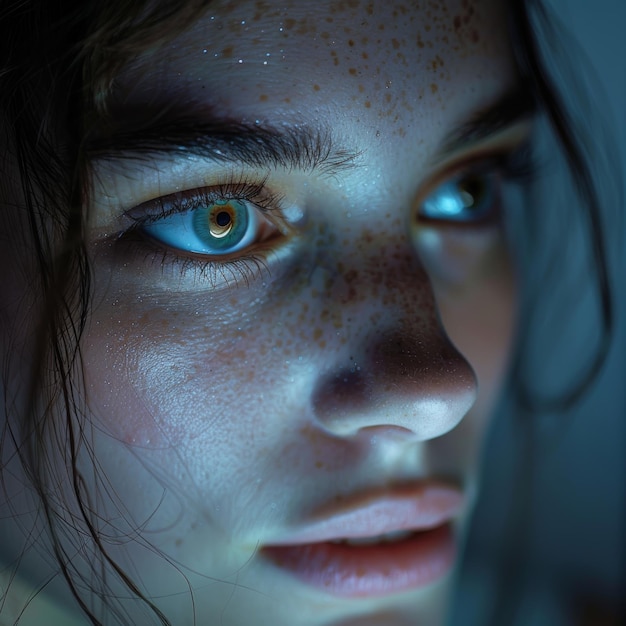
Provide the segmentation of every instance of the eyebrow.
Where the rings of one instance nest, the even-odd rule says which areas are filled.
[[[210,159],[215,162],[243,164],[253,167],[272,167],[308,171],[317,170],[327,175],[333,175],[341,170],[353,168],[361,152],[337,146],[329,128],[298,124],[276,127],[259,123],[243,122],[204,111],[201,116],[179,114],[172,109],[162,108],[153,117],[150,110],[142,111],[140,116],[133,110],[116,112],[115,121],[105,131],[87,137],[84,146],[88,160],[128,158],[137,159],[153,157],[157,154],[174,155],[187,155]],[[138,119],[150,120],[146,123],[132,123]]]
[[[150,106],[116,110],[110,124],[98,126],[99,130],[86,136],[84,146],[89,160],[128,159],[152,158],[157,154],[174,155],[187,155],[210,159],[214,162],[231,163],[265,168],[270,167],[308,171],[318,170],[327,175],[333,175],[343,170],[354,168],[362,151],[336,146],[331,129],[298,124],[276,127],[258,123],[248,123],[221,116],[208,109],[199,116],[177,112],[173,107],[158,107]],[[486,106],[473,112],[449,131],[437,151],[435,161],[477,142],[486,139],[536,113],[537,107],[529,89],[518,85]]]
[[[537,114],[539,106],[529,86],[520,83],[487,105],[473,112],[448,132],[437,152],[436,161],[441,160],[449,155],[476,143],[483,141],[514,125],[530,119]]]

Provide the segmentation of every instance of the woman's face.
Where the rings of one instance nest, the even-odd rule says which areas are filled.
[[[453,539],[468,516],[480,443],[511,347],[516,287],[501,223],[501,183],[494,155],[510,153],[523,136],[523,123],[462,126],[515,89],[517,79],[506,35],[504,3],[497,0],[446,0],[438,2],[221,0],[180,36],[130,62],[117,78],[111,98],[113,126],[92,141],[93,188],[88,237],[95,287],[91,319],[81,342],[93,452],[106,485],[96,484],[89,454],[80,461],[92,500],[113,538],[104,540],[113,557],[177,624],[192,624],[190,585],[199,623],[346,626],[350,624],[438,624],[443,618],[455,552]],[[368,546],[335,542],[415,529],[422,532],[392,542],[373,539]]]

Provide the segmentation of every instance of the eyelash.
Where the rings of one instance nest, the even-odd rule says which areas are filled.
[[[248,202],[263,215],[277,214],[272,221],[279,227],[283,197],[272,192],[266,187],[267,176],[261,180],[240,176],[207,188],[175,193],[140,205],[129,210],[124,213],[134,223],[117,237],[118,242],[132,245],[135,252],[148,251],[146,257],[164,267],[168,265],[178,266],[182,275],[191,269],[199,279],[208,280],[211,287],[215,287],[220,278],[228,284],[232,281],[237,285],[241,281],[247,284],[267,267],[268,250],[256,250],[255,254],[237,253],[236,259],[225,255],[218,260],[175,253],[156,243],[140,231],[142,227],[157,222],[173,214],[188,212],[219,200],[240,201]],[[431,190],[435,190],[446,180],[459,180],[472,175],[499,175],[503,182],[521,185],[530,183],[535,179],[540,167],[529,145],[526,143],[512,151],[478,157],[442,178]],[[493,221],[492,215],[486,219],[469,222],[424,217],[419,219],[428,222],[470,227]]]
[[[525,186],[533,182],[542,168],[536,154],[532,151],[530,141],[527,140],[513,150],[486,155],[475,156],[471,161],[464,163],[461,167],[451,168],[437,179],[436,183],[429,186],[428,193],[424,196],[423,205],[430,196],[444,185],[446,181],[459,182],[470,180],[474,177],[485,178],[495,177],[501,184]],[[436,224],[442,227],[452,226],[469,228],[494,223],[499,215],[499,211],[487,211],[485,216],[467,219],[451,217],[447,219],[441,216],[435,217],[423,215],[418,211],[418,221],[422,223]]]
[[[141,261],[154,263],[163,269],[170,266],[179,270],[181,276],[192,271],[196,280],[207,281],[211,289],[221,282],[237,286],[241,282],[248,284],[267,268],[268,251],[258,251],[254,254],[238,253],[236,259],[225,255],[218,260],[205,258],[198,255],[185,257],[184,252],[174,252],[159,244],[141,232],[142,228],[176,214],[182,214],[218,201],[241,201],[248,202],[264,216],[276,214],[272,221],[278,229],[283,223],[281,219],[283,199],[281,195],[270,191],[266,186],[267,176],[261,179],[248,177],[243,175],[228,179],[209,188],[203,188],[174,193],[142,204],[125,211],[124,215],[132,221],[131,225],[116,236],[116,243],[125,247],[125,251],[142,257]]]
[[[512,151],[496,154],[491,157],[487,157],[486,162],[492,171],[499,172],[502,176],[502,180],[509,183],[521,185],[533,182],[542,168],[541,164],[536,154],[531,148],[531,144],[527,141]]]
[[[242,176],[216,185],[210,188],[203,188],[171,194],[142,204],[124,213],[135,223],[129,229],[137,229],[147,224],[155,222],[177,213],[183,213],[220,200],[235,200],[248,202],[262,213],[267,214],[278,211],[283,199],[280,195],[270,192],[266,186],[267,177],[261,180],[253,180]]]

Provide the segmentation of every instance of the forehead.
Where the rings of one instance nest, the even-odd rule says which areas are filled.
[[[410,108],[421,100],[444,107],[448,104],[452,89],[464,88],[470,101],[477,100],[475,91],[483,90],[489,96],[501,90],[503,78],[512,75],[512,61],[505,27],[506,3],[501,0],[431,0],[390,2],[386,0],[235,0],[220,0],[210,4],[208,10],[186,31],[158,50],[145,54],[127,69],[120,82],[127,92],[181,93],[188,105],[209,100],[230,108],[234,103],[242,113],[253,115],[259,104],[270,103],[274,111],[289,116],[296,113],[293,105],[303,101],[326,109],[339,100],[367,116],[367,108],[378,117],[397,118],[397,107]]]

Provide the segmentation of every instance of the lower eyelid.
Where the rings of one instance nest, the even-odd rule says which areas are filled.
[[[277,253],[275,246],[261,244],[248,253],[221,257],[218,260],[197,255],[189,256],[152,242],[148,238],[130,230],[104,245],[103,241],[97,244],[99,248],[103,248],[111,266],[118,271],[122,271],[129,281],[142,280],[145,271],[157,270],[159,279],[166,279],[167,289],[187,290],[187,281],[191,282],[190,288],[214,290],[229,287],[238,286],[243,283],[249,284],[260,278],[274,279],[279,272],[269,267],[273,264],[272,256]]]

